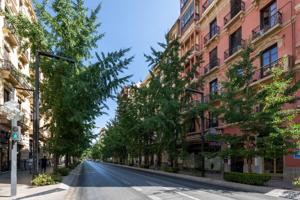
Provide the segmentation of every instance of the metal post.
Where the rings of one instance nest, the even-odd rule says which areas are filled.
[[[39,51],[36,51],[35,57],[36,61],[35,66],[35,87],[33,103],[33,176],[37,176],[39,173],[39,151],[38,153],[39,145],[39,99],[40,75],[39,70],[40,60]]]
[[[17,192],[17,145],[18,145],[17,141],[15,141],[11,140],[11,196],[14,197],[16,196]],[[13,127],[17,126],[17,121],[15,117],[11,120],[11,126]],[[14,100],[15,98],[15,90],[13,90],[11,100]]]

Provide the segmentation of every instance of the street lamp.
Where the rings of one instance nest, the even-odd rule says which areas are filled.
[[[40,126],[39,121],[39,105],[40,101],[39,97],[40,87],[40,57],[42,56],[59,60],[62,60],[70,63],[75,64],[76,61],[74,59],[67,57],[55,55],[47,52],[44,52],[37,50],[35,54],[36,63],[35,64],[35,87],[33,103],[33,156],[33,176],[35,176],[39,174],[38,164],[38,160],[39,156],[38,157],[39,151],[38,153],[39,145],[39,130]]]
[[[201,154],[202,152],[201,159],[201,176],[204,177],[205,175],[205,158],[204,154],[205,140],[204,131],[205,133],[205,122],[204,111],[201,111],[200,117],[201,129]],[[200,91],[190,88],[185,88],[185,91],[188,92],[196,94],[200,94],[201,96],[201,103],[205,102],[204,101],[204,92]]]

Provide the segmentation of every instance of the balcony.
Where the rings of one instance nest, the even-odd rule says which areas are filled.
[[[212,4],[214,0],[208,0],[204,2],[202,6],[202,13],[205,12],[206,9]]]
[[[235,21],[238,17],[239,16],[245,11],[245,4],[242,0],[240,3],[240,5],[238,4],[234,5],[234,6],[231,10],[224,18],[224,28],[228,27],[229,25]]]
[[[266,35],[274,30],[282,24],[282,13],[278,11],[277,13],[269,17],[270,21],[271,22],[267,25],[263,25],[258,26],[254,29],[252,31],[252,42],[254,42],[256,41],[263,36]]]
[[[263,67],[262,67],[255,71],[253,76],[251,86],[253,86],[261,83],[267,80],[273,76],[271,76],[272,72],[272,69],[276,67],[282,67],[284,71],[288,71],[293,62],[291,58],[292,57],[288,55],[278,59],[272,63]]]
[[[210,31],[204,38],[204,43],[205,47],[207,45],[217,37],[220,33],[220,27],[218,26],[214,26]]]
[[[181,37],[187,32],[189,31],[187,31],[194,23],[193,29],[194,27],[197,31],[199,28],[196,24],[195,22],[199,20],[200,18],[199,14],[194,15],[196,16],[190,17],[190,18],[186,24],[182,25],[181,26]]]
[[[16,31],[15,27],[9,22],[8,21],[8,20],[4,18],[4,24],[3,28],[4,36],[6,39],[13,47],[20,46],[20,42],[19,38],[15,35]]]
[[[262,79],[272,74],[271,73],[271,72],[273,68],[278,67],[282,67],[287,71],[289,67],[290,63],[290,61],[289,57],[282,57],[284,58],[280,58],[273,62],[267,65],[261,67],[260,70],[260,78]]]
[[[241,39],[240,42],[239,42],[235,45],[234,45],[230,48],[224,52],[224,58],[225,62],[229,60],[231,58],[232,58],[239,53],[245,48],[246,44],[245,40]]]
[[[0,60],[0,72],[2,77],[13,82],[13,83],[19,87],[26,89],[32,89],[31,85],[30,84],[26,79],[26,76],[21,73],[9,60],[5,60],[4,59]],[[22,92],[26,92],[28,91],[24,91]]]
[[[182,0],[181,3],[181,11],[183,11],[185,7],[189,4],[190,0]]]
[[[200,55],[201,54],[200,50],[200,46],[197,44],[196,44],[192,45],[192,46],[189,50],[190,54],[189,54],[188,58],[191,58],[195,55]]]
[[[214,59],[210,59],[212,60],[206,65],[205,64],[204,70],[204,74],[206,75],[210,73],[216,69],[217,69],[217,68],[220,64],[220,59],[218,58]]]

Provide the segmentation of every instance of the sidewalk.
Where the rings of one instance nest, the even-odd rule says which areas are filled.
[[[184,179],[201,183],[210,185],[214,185],[223,187],[231,189],[239,190],[248,192],[252,192],[265,194],[269,196],[285,198],[295,200],[300,200],[300,191],[283,189],[288,186],[283,183],[284,182],[281,183],[277,181],[271,184],[276,185],[284,184],[280,186],[282,187],[264,186],[259,186],[249,185],[232,182],[224,181],[223,179],[219,178],[201,177],[183,174],[175,173],[171,173],[158,170],[140,168],[136,167],[129,166],[110,163],[106,163],[106,164],[113,165],[125,168],[143,171],[152,173],[160,175],[167,176]]]
[[[69,188],[69,186],[72,182],[74,178],[74,175],[72,171],[68,176],[67,176],[63,178],[63,182],[58,184],[48,186],[36,187],[31,186],[31,181],[32,175],[27,171],[22,171],[18,172],[18,178],[17,195],[15,199],[22,200],[20,199],[33,200],[63,200]],[[0,174],[0,199],[3,200],[9,200],[13,199],[10,195],[10,172],[2,174]]]

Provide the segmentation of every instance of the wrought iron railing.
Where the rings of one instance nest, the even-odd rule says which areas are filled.
[[[218,58],[214,58],[216,59],[211,59],[211,60],[208,64],[204,66],[204,73],[206,74],[210,72],[211,70],[220,65],[220,59]]]
[[[258,26],[254,29],[252,31],[252,40],[253,40],[259,37],[269,30],[277,25],[282,24],[282,13],[278,11],[278,12],[273,15],[269,17],[270,22],[267,24],[262,24]]]
[[[11,71],[12,76],[26,89],[32,89],[31,85],[29,83],[26,79],[28,78],[18,70],[11,62],[11,61],[3,59],[0,59],[0,69],[8,70]]]
[[[216,25],[216,26],[213,27],[210,31],[204,38],[204,44],[206,45],[212,38],[220,33],[220,27]]]
[[[240,4],[235,4],[230,11],[224,18],[224,26],[230,22],[240,11],[245,11],[245,5],[244,1],[240,1]]]
[[[224,58],[225,60],[231,56],[235,53],[244,48],[245,48],[246,43],[245,40],[242,39],[230,48],[225,51],[224,54]]]
[[[203,11],[201,12],[203,12],[211,5],[214,0],[208,0],[204,2],[202,6]]]
[[[280,58],[275,61],[267,65],[261,67],[260,74],[260,78],[263,78],[271,74],[272,67],[273,68],[277,66],[282,65],[283,65],[283,60],[284,59]]]

